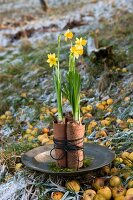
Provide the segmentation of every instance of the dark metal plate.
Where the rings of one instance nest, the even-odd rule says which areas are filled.
[[[91,164],[88,167],[79,169],[78,171],[68,172],[55,172],[50,169],[49,168],[49,162],[56,162],[50,156],[50,151],[53,147],[53,145],[47,145],[38,147],[31,150],[21,156],[21,159],[24,164],[28,167],[35,170],[43,172],[48,174],[55,175],[62,175],[66,176],[69,175],[73,175],[73,176],[78,174],[79,175],[87,173],[90,171],[100,168],[111,163],[113,160],[115,156],[114,152],[113,152],[106,147],[95,144],[88,143],[84,143],[84,148],[85,156],[93,159]]]

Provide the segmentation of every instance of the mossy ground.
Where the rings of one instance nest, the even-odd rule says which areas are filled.
[[[40,109],[43,104],[38,97],[43,94],[42,88],[40,86],[41,79],[47,75],[49,78],[51,75],[52,69],[48,67],[47,61],[47,54],[50,52],[54,52],[57,44],[55,43],[50,44],[40,43],[37,47],[32,47],[32,45],[25,41],[22,45],[19,51],[11,58],[10,62],[4,62],[1,67],[2,71],[0,78],[1,89],[0,94],[0,98],[1,102],[0,107],[0,113],[4,114],[5,111],[10,109],[11,106],[17,111],[20,107],[25,106],[34,107],[36,111],[36,117],[38,118]],[[132,42],[133,32],[131,24],[132,20],[132,14],[126,13],[122,13],[124,14],[112,22],[112,24],[108,24],[105,20],[100,31],[98,38],[100,48],[101,47],[106,46],[113,45],[113,57],[112,62],[109,67],[116,66],[122,68],[131,64],[132,62]],[[83,62],[85,62],[87,66],[87,71],[89,71],[90,86],[89,87],[95,88],[96,83],[95,79],[100,76],[103,71],[103,60],[92,60],[85,55],[83,58]],[[62,65],[65,69],[67,66],[65,59],[67,57],[66,53],[66,49],[64,47],[65,43],[63,42],[61,53]],[[12,51],[8,51],[1,59],[5,59],[7,55],[12,55]],[[116,81],[120,81],[120,80],[116,74]],[[24,92],[28,96],[22,97]],[[15,64],[12,64],[12,61],[16,59]],[[33,93],[29,93],[33,88],[34,87]]]

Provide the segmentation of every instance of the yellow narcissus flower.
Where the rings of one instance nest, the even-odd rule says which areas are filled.
[[[69,29],[64,33],[65,39],[66,42],[68,39],[72,39],[73,38],[73,34]]]
[[[80,39],[76,38],[75,44],[79,46],[85,46],[87,42],[86,40],[85,40],[81,37]]]
[[[78,59],[79,56],[82,55],[83,55],[83,46],[81,45],[74,45],[76,46],[72,46],[70,50],[71,52],[71,54],[72,52],[74,56]]]
[[[49,63],[50,67],[55,66],[57,66],[57,62],[58,58],[57,59],[55,53],[51,54],[52,53],[48,54],[48,58],[47,62]]]

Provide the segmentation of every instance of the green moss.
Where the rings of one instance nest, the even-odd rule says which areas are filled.
[[[49,165],[49,169],[55,172],[70,172],[77,171],[75,169],[63,168],[58,167],[55,162],[52,162],[47,165]]]
[[[93,159],[88,157],[89,158],[84,159],[84,168],[89,167],[92,162]]]
[[[75,169],[65,168],[61,168],[57,166],[56,162],[51,162],[48,164],[50,169],[51,170],[55,172],[73,172],[78,170]],[[85,158],[84,160],[84,164],[83,168],[85,168],[89,166],[90,166],[90,165],[92,161],[92,159],[90,158]]]

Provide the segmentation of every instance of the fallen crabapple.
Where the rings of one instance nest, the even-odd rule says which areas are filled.
[[[94,198],[94,200],[106,200],[106,198],[100,194],[96,194]]]
[[[99,109],[102,110],[106,109],[105,108],[105,106],[99,103],[95,106]]]
[[[116,187],[112,188],[112,196],[115,198],[119,196],[124,196],[126,193],[126,189],[124,187],[120,186],[118,187]]]
[[[66,187],[67,189],[75,192],[79,192],[80,190],[80,186],[79,182],[75,180],[70,180],[72,181],[67,181],[66,183]]]
[[[52,200],[61,200],[64,194],[64,193],[58,191],[56,192],[52,192],[51,197]]]
[[[109,105],[113,104],[113,99],[109,98],[108,100],[107,98],[107,104]]]
[[[27,134],[31,134],[32,131],[33,130],[28,128],[26,131]]]
[[[47,128],[43,128],[42,131],[42,133],[49,133],[49,129]]]
[[[121,183],[121,179],[117,176],[112,176],[109,182],[111,187],[116,187],[120,185]]]
[[[10,111],[6,111],[5,114],[7,116],[12,116],[12,112]]]
[[[130,153],[128,158],[133,162],[133,152]]]
[[[27,139],[29,140],[27,141],[31,141],[35,139],[35,137],[31,135],[30,136],[29,135]]]
[[[121,195],[123,196],[118,196],[113,200],[125,200],[125,196]]]
[[[102,168],[102,172],[108,175],[111,173],[111,170],[109,166],[105,166]]]
[[[111,192],[110,188],[106,186],[104,186],[104,187],[99,189],[97,193],[103,195],[101,196],[105,197],[106,200],[110,200],[112,195]]]
[[[133,180],[129,180],[129,181],[127,185],[128,189],[131,188],[133,188]]]
[[[123,159],[128,158],[129,154],[130,153],[125,151],[121,153],[121,158]]]
[[[104,179],[100,178],[96,178],[94,181],[93,185],[94,189],[99,190],[100,188],[104,186]]]
[[[126,193],[126,195],[133,195],[133,188],[129,188]]]
[[[101,104],[105,106],[106,104],[107,106],[107,102],[106,101],[102,101]]]
[[[133,200],[133,195],[126,195],[124,200]]]
[[[89,199],[90,198],[90,200],[94,200],[93,199],[96,194],[96,192],[94,190],[90,189],[86,190],[85,190],[83,194],[83,196],[84,200],[87,200],[87,198]],[[89,198],[88,198],[88,197],[89,197]]]

